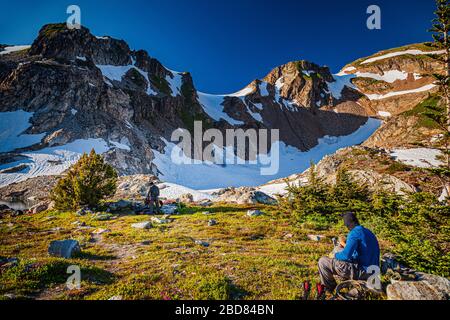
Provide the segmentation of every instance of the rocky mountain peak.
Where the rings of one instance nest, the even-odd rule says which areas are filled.
[[[263,80],[278,89],[281,97],[295,102],[299,105],[305,107],[312,108],[327,105],[330,99],[328,91],[327,82],[333,82],[334,80],[328,67],[322,67],[316,64],[303,60],[298,61],[293,61],[275,68]]]
[[[131,63],[131,50],[125,41],[115,39],[108,37],[97,37],[91,34],[89,29],[82,27],[79,29],[68,29],[65,23],[60,23],[56,24],[48,24],[42,27],[38,36],[33,43],[29,52],[30,55],[38,55],[48,59],[53,59],[74,60],[79,58],[92,60],[95,64],[106,65],[127,65]]]

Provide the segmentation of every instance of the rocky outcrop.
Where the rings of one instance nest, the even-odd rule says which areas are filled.
[[[216,128],[222,131],[229,128],[280,129],[280,140],[305,152],[316,146],[322,137],[348,135],[367,123],[367,115],[377,115],[381,111],[397,114],[423,98],[429,91],[378,100],[369,98],[374,94],[380,95],[400,90],[412,90],[430,83],[430,78],[421,74],[440,68],[434,58],[426,55],[401,55],[366,64],[359,60],[346,67],[341,74],[370,73],[381,77],[394,70],[407,74],[407,78],[392,82],[379,81],[359,75],[338,92],[334,92],[343,80],[331,74],[329,69],[304,60],[290,62],[274,69],[263,79],[254,81],[238,93],[213,97],[214,103],[204,101],[205,95],[198,92],[191,75],[186,72],[172,72],[143,50],[132,51],[125,41],[106,37],[96,37],[86,28],[68,30],[64,24],[44,25],[30,48],[0,56],[0,112],[23,110],[32,114],[29,127],[24,133],[46,135],[39,143],[12,151],[20,157],[24,151],[39,150],[45,147],[63,146],[80,139],[101,139],[106,145],[105,159],[117,168],[121,175],[144,174],[161,174],[154,162],[154,151],[164,152],[166,143],[175,129],[182,128],[192,131],[194,120],[202,121],[204,128]],[[216,116],[216,111],[234,120],[230,122]],[[29,170],[25,166],[10,170]],[[14,162],[10,156],[7,163]],[[422,46],[421,50],[432,50]]]
[[[74,240],[64,240],[62,241],[52,241],[49,246],[48,251],[49,255],[55,257],[59,257],[69,259],[73,257],[73,256],[81,251],[78,241]]]
[[[364,108],[368,114],[372,116],[397,115],[403,112],[410,110],[429,96],[429,94],[437,91],[437,87],[433,86],[435,80],[432,76],[432,74],[443,72],[444,66],[436,57],[435,53],[439,51],[428,43],[416,44],[394,49],[381,51],[369,57],[360,59],[347,65],[342,69],[341,74],[354,76],[351,81],[356,88],[362,95],[356,100],[358,104]]]
[[[239,188],[234,188],[233,187],[224,189],[212,194],[214,197],[213,201],[216,202],[232,203],[243,204],[267,204],[269,205],[276,204],[277,201],[275,199],[260,191],[258,191],[254,188],[245,187]]]
[[[413,270],[404,266],[397,261],[397,257],[389,253],[383,255],[381,262],[381,270],[383,274],[386,274],[386,277],[391,278],[391,283],[386,287],[386,292],[388,300],[446,300],[450,299],[450,280],[446,278]],[[402,280],[403,277],[408,279],[406,280]],[[396,279],[393,279],[393,274]]]

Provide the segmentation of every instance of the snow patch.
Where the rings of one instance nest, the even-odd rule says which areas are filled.
[[[395,70],[391,70],[389,71],[385,71],[383,75],[372,73],[357,72],[355,76],[360,77],[369,78],[390,83],[392,83],[398,80],[406,80],[408,76],[408,73],[404,71]]]
[[[282,142],[275,143],[272,148],[279,147],[280,155],[280,164],[278,173],[270,176],[261,176],[260,171],[262,166],[260,161],[255,164],[230,164],[220,165],[204,162],[197,164],[182,164],[174,163],[171,158],[172,152],[178,155],[179,147],[173,143],[165,141],[166,146],[163,154],[157,150],[153,150],[155,157],[154,163],[158,168],[161,173],[161,179],[170,183],[175,183],[195,189],[205,190],[206,189],[223,188],[231,186],[239,187],[261,185],[270,181],[292,175],[292,174],[302,172],[309,168],[311,161],[318,163],[325,156],[333,153],[342,148],[359,144],[367,140],[380,125],[381,121],[377,119],[369,118],[367,122],[357,130],[348,136],[332,137],[327,136],[320,139],[317,146],[306,152],[302,152],[294,147],[288,146]],[[265,156],[259,155],[258,160]],[[226,150],[227,154],[230,150]]]
[[[147,81],[147,95],[154,95],[158,94],[151,88],[151,83],[149,79],[148,72],[145,72],[134,65],[134,59],[133,64],[125,66],[103,65],[96,65],[100,70],[104,77],[110,80],[121,82],[126,73],[131,69],[137,70]],[[104,81],[111,87],[113,86],[110,81]]]
[[[119,149],[125,150],[129,152],[131,150],[130,146],[129,141],[125,136],[124,138],[122,138],[120,142],[114,141],[109,141],[113,146]]]
[[[36,134],[24,134],[22,133],[31,127],[29,120],[32,118],[34,113],[26,112],[22,110],[10,112],[0,112],[0,152],[9,152],[19,148],[27,147],[41,142],[41,140],[45,137],[46,133]]]
[[[429,52],[418,50],[413,50],[408,50],[396,52],[391,53],[371,58],[364,61],[360,64],[366,64],[381,60],[403,55],[430,55],[436,55],[445,53],[445,51],[444,50],[438,51],[429,51]]]
[[[20,51],[31,48],[31,46],[29,45],[19,45],[15,46],[10,46],[3,48],[3,51],[0,51],[0,55],[4,55],[19,51]]]
[[[8,185],[12,183],[23,181],[33,177],[53,175],[58,175],[64,172],[72,165],[77,162],[83,153],[89,153],[93,148],[98,154],[102,154],[110,149],[106,142],[102,139],[88,139],[84,140],[77,140],[71,143],[61,146],[46,148],[38,151],[20,154],[27,157],[28,159],[16,161],[16,162],[0,165],[0,170],[14,167],[21,164],[27,164],[29,168],[27,172],[7,174],[0,174],[0,187]]]
[[[434,149],[422,148],[414,148],[412,149],[396,149],[392,150],[390,154],[397,160],[405,164],[417,167],[424,168],[438,167],[444,163],[436,157],[442,156],[442,152],[438,150]]]
[[[342,92],[343,90],[346,86],[350,88],[356,89],[356,87],[352,84],[351,79],[355,78],[355,75],[351,74],[350,75],[344,74],[337,74],[333,76],[335,80],[334,82],[327,82],[327,84],[328,88],[333,96],[334,97],[339,100],[342,96]]]
[[[172,92],[172,96],[175,97],[180,94],[182,85],[182,74],[174,71],[168,70],[172,73],[173,77],[170,77],[170,75],[167,75],[165,79],[168,82]]]
[[[217,121],[219,121],[222,119],[228,122],[229,124],[238,126],[244,124],[244,122],[234,119],[224,112],[223,101],[224,103],[225,96],[219,95],[214,95],[198,92],[197,91],[198,95],[199,101],[203,108],[206,113],[212,118]]]
[[[437,86],[433,84],[429,84],[422,87],[414,89],[401,91],[391,92],[388,93],[383,95],[379,94],[366,94],[367,97],[371,100],[380,100],[396,96],[404,95],[409,94],[424,92],[428,91]]]
[[[263,82],[259,85],[259,89],[261,96],[269,96],[268,88],[268,84],[269,83]]]
[[[379,116],[384,117],[390,117],[392,116],[391,113],[384,111],[379,111],[378,114]]]
[[[160,188],[160,196],[167,199],[171,200],[175,200],[186,194],[193,194],[194,201],[198,201],[206,199],[210,200],[214,198],[210,194],[195,190],[178,184],[172,183],[162,183],[157,186]]]

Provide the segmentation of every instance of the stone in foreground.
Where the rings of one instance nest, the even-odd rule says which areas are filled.
[[[448,292],[441,291],[439,288],[432,285],[426,281],[399,281],[392,284],[388,285],[387,290],[387,294],[388,300],[448,300]]]
[[[262,216],[264,213],[259,210],[250,210],[247,212],[247,216],[251,217]]]
[[[136,223],[131,225],[132,228],[139,229],[151,229],[152,227],[152,223],[149,221],[145,221],[147,222]]]
[[[68,259],[72,258],[74,254],[80,252],[80,246],[77,240],[63,240],[61,241],[52,241],[49,246],[48,251],[49,255],[55,257],[60,257]]]

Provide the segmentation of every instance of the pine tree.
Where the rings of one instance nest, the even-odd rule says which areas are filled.
[[[450,194],[449,174],[450,170],[450,152],[449,148],[450,132],[450,41],[449,37],[450,25],[450,0],[436,0],[437,9],[435,12],[436,18],[432,21],[433,25],[430,30],[433,34],[434,44],[437,48],[443,50],[444,54],[437,57],[443,64],[444,68],[444,74],[435,74],[433,75],[444,96],[445,106],[445,111],[441,113],[438,107],[434,108],[428,107],[431,112],[426,113],[425,115],[434,120],[442,128],[445,133],[445,148],[444,152],[446,155],[447,169],[437,168],[437,172],[448,194]]]
[[[52,191],[52,198],[55,203],[56,208],[61,210],[76,209],[83,206],[87,206],[92,207],[98,205],[99,202],[106,197],[114,195],[116,189],[117,173],[113,167],[105,162],[102,156],[97,154],[92,150],[89,155],[84,154],[76,164],[71,167],[66,175],[60,180]]]
[[[446,104],[446,109],[447,131],[450,131],[450,55],[450,41],[449,37],[450,23],[450,0],[436,0],[437,10],[435,11],[436,17],[433,21],[433,25],[430,30],[433,34],[434,43],[436,47],[444,51],[443,55],[436,58],[444,63],[444,74],[434,74],[437,83],[440,87],[443,93]]]

